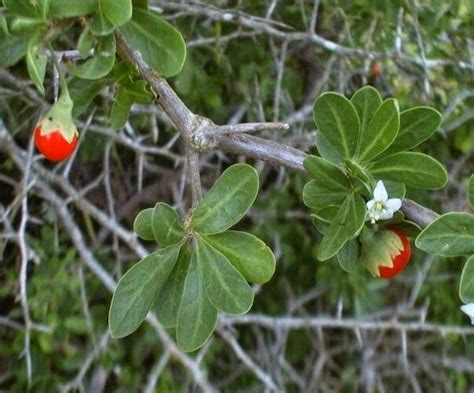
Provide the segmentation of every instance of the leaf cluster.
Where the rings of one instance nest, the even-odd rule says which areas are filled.
[[[255,200],[259,186],[258,173],[248,164],[236,164],[225,170],[221,176],[184,223],[180,220],[176,211],[165,203],[157,203],[154,208],[149,208],[140,212],[134,221],[134,229],[138,236],[145,240],[156,241],[162,248],[147,256],[125,273],[119,282],[111,303],[109,318],[110,329],[114,337],[123,337],[130,334],[138,328],[151,308],[165,328],[176,329],[177,344],[185,351],[194,351],[205,343],[216,327],[219,312],[236,315],[247,313],[253,304],[254,294],[249,283],[262,284],[271,278],[275,270],[275,258],[270,248],[258,238],[248,233],[228,229],[242,219]]]
[[[353,269],[359,259],[360,254],[358,237],[364,227],[366,220],[366,201],[372,198],[372,192],[378,180],[383,180],[391,197],[404,198],[407,186],[431,190],[441,188],[447,183],[447,172],[440,163],[428,155],[411,151],[434,134],[441,122],[441,115],[434,108],[423,106],[414,107],[400,112],[398,102],[392,98],[382,99],[378,91],[371,86],[365,86],[357,91],[350,100],[340,94],[332,92],[324,93],[316,99],[313,109],[314,120],[318,128],[316,144],[320,156],[310,156],[304,160],[305,169],[312,178],[305,186],[303,192],[304,203],[313,210],[313,221],[319,231],[324,235],[317,251],[317,258],[324,261],[336,256],[342,268],[349,271]],[[420,230],[414,224],[406,220],[401,212],[397,212],[393,219],[382,223],[382,227],[398,226],[406,227],[413,233]]]

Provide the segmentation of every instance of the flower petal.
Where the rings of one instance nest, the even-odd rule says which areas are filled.
[[[387,201],[388,197],[388,195],[386,189],[382,180],[379,180],[374,190],[374,199],[377,201],[383,201],[383,202]]]
[[[393,211],[392,211],[389,209],[384,209],[379,212],[379,220],[384,220],[391,219],[393,216]]]
[[[401,199],[397,198],[391,198],[393,199],[388,199],[385,203],[386,207],[390,210],[393,212],[391,213],[398,211],[401,207],[402,204]]]
[[[462,312],[463,312],[470,317],[471,321],[471,324],[474,324],[474,303],[471,303],[463,305],[460,308]]]
[[[373,200],[369,200],[366,204],[367,209],[370,211],[374,206],[376,202],[375,199],[371,199]]]

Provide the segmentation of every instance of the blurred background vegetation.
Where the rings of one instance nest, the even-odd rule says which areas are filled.
[[[149,3],[183,33],[189,49],[184,71],[169,81],[190,109],[220,124],[260,121],[285,121],[291,124],[290,131],[265,133],[260,136],[314,153],[315,128],[310,108],[317,94],[331,89],[349,95],[366,83],[399,100],[402,109],[419,104],[434,106],[444,115],[440,131],[419,149],[439,159],[447,167],[451,180],[444,190],[435,192],[408,190],[407,196],[439,212],[468,209],[465,185],[474,168],[474,3],[470,0],[459,1],[329,0],[167,2],[154,0]],[[314,255],[319,239],[301,199],[305,176],[260,162],[251,162],[259,169],[262,187],[256,204],[242,225],[270,244],[277,257],[276,277],[259,289],[251,315],[314,319],[314,324],[297,328],[265,327],[256,322],[234,324],[230,318],[223,320],[221,329],[202,350],[193,355],[206,378],[221,391],[261,392],[268,388],[238,353],[231,339],[283,391],[463,392],[474,389],[474,348],[467,318],[459,310],[458,285],[462,259],[434,258],[416,250],[407,270],[391,282],[373,278],[363,268],[347,275],[335,261],[317,262]],[[107,336],[107,316],[111,295],[92,272],[82,264],[77,245],[51,197],[34,187],[37,181],[48,182],[47,175],[29,185],[26,237],[31,259],[27,277],[27,292],[31,321],[32,391],[136,392],[177,392],[200,391],[193,376],[147,324],[126,339],[112,340]],[[69,192],[54,182],[47,183],[66,206],[84,242],[104,268],[117,278],[140,258],[105,225],[92,218],[86,201],[130,230],[137,211],[163,200],[173,205],[184,215],[189,206],[182,147],[174,128],[158,107],[134,105],[128,126],[118,132],[110,129],[109,115],[114,92],[109,86],[97,97],[77,122],[82,136],[78,154],[70,164],[53,165],[42,161],[45,170],[71,184]],[[9,152],[1,151],[0,160],[0,391],[21,392],[27,389],[24,352],[24,321],[19,292],[20,252],[15,236],[20,224],[22,174]],[[46,99],[33,92],[23,62],[9,69],[0,69],[0,116],[18,148],[27,151],[42,105],[52,100],[52,71],[48,67]],[[212,151],[201,158],[203,186],[208,188],[228,164],[245,158]],[[55,50],[74,49],[81,29],[78,24],[64,32]]]

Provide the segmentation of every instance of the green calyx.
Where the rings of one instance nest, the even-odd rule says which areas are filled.
[[[384,230],[374,231],[365,227],[360,237],[361,249],[360,260],[372,275],[378,277],[380,276],[379,269],[380,266],[391,268],[393,267],[393,263],[392,259],[400,253],[403,249],[403,243],[397,234],[390,230]]]
[[[57,102],[53,105],[40,122],[38,126],[41,126],[40,135],[46,135],[54,131],[59,131],[67,142],[70,143],[73,141],[74,137],[78,135],[78,131],[72,119],[73,102],[70,96],[68,90],[65,84],[61,82],[62,88],[62,92]]]

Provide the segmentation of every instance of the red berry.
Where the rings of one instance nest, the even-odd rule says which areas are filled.
[[[389,229],[396,234],[400,239],[404,248],[396,256],[392,257],[393,267],[380,266],[378,269],[381,278],[391,278],[395,276],[401,272],[405,268],[409,261],[411,256],[411,248],[410,243],[407,237],[403,231],[397,228]]]
[[[371,73],[373,77],[378,77],[380,76],[382,72],[382,68],[381,67],[378,63],[373,63],[371,67]]]
[[[77,144],[78,137],[75,135],[70,143],[64,138],[63,134],[58,128],[44,135],[41,134],[42,125],[40,124],[36,126],[34,132],[35,144],[40,153],[48,159],[54,162],[61,161],[68,158],[73,152]]]

